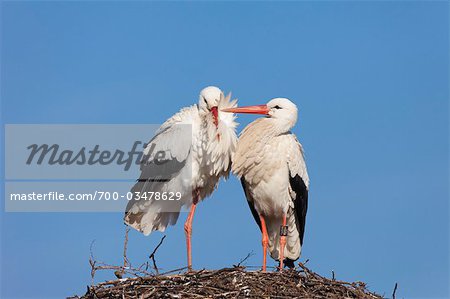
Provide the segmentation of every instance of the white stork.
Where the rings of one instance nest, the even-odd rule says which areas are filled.
[[[188,268],[192,270],[191,238],[193,218],[197,203],[211,194],[216,188],[221,177],[228,177],[231,167],[231,157],[235,150],[237,141],[235,115],[228,113],[222,113],[221,109],[236,107],[236,100],[230,101],[231,93],[226,98],[219,88],[211,86],[201,90],[198,104],[182,109],[163,124],[148,144],[144,152],[144,158],[141,163],[141,175],[138,181],[131,190],[133,194],[140,194],[181,192],[181,199],[172,201],[164,200],[141,200],[133,200],[128,203],[124,219],[125,223],[146,235],[156,230],[164,231],[168,225],[174,225],[179,217],[180,210],[184,206],[190,209],[184,228],[186,237]],[[156,153],[161,151],[168,152],[168,160],[161,164],[153,162]],[[190,130],[186,131],[186,124]]]
[[[267,118],[260,118],[249,124],[241,133],[233,160],[232,170],[240,179],[251,211],[262,233],[263,259],[263,271],[266,271],[266,264],[267,246],[272,258],[279,261],[279,270],[283,269],[283,264],[293,269],[295,260],[299,259],[303,240],[307,207],[309,179],[303,153],[302,145],[298,141],[295,135],[290,131],[297,121],[297,106],[286,98],[274,98],[265,105],[223,109],[224,112],[263,114]]]

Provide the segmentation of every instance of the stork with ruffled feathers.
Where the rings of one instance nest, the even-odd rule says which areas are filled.
[[[180,198],[174,201],[158,200],[133,200],[128,203],[124,219],[125,223],[146,235],[156,230],[163,232],[168,226],[176,223],[183,205],[190,210],[184,226],[186,239],[188,268],[192,269],[191,239],[194,214],[198,203],[210,195],[216,188],[221,177],[228,177],[231,167],[231,159],[236,147],[237,139],[235,129],[237,125],[233,114],[223,112],[220,110],[236,107],[236,100],[230,101],[231,95],[225,96],[219,88],[211,86],[201,90],[198,104],[183,109],[167,120],[159,129],[146,147],[141,165],[141,175],[138,181],[131,190],[133,194],[144,194],[148,192],[161,193],[179,192]],[[166,159],[163,164],[153,162],[157,152],[167,152]]]
[[[304,234],[308,200],[309,179],[302,146],[291,131],[297,120],[297,106],[289,100],[284,98],[276,98],[263,105],[221,109],[225,112],[261,114],[267,117],[260,118],[249,124],[241,133],[233,160],[232,170],[240,179],[251,211],[262,233],[263,259],[263,271],[266,271],[266,257],[268,249],[272,258],[278,261],[280,270],[285,266],[294,267],[294,261],[300,257]]]

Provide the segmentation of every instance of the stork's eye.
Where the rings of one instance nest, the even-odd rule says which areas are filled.
[[[206,105],[208,105],[206,98],[202,96],[203,99]]]
[[[277,105],[273,107],[276,109],[283,109],[278,105]]]

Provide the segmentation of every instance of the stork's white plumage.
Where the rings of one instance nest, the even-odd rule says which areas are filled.
[[[297,106],[286,98],[276,98],[264,105],[225,109],[224,112],[263,114],[267,118],[260,118],[248,125],[241,134],[233,160],[232,170],[241,180],[248,203],[253,215],[263,234],[263,270],[266,271],[266,263],[267,245],[272,259],[280,261],[280,270],[284,264],[290,267],[294,266],[293,262],[299,258],[303,241],[308,197],[309,179],[303,153],[302,145],[298,141],[295,135],[290,131],[297,121]]]
[[[205,198],[215,190],[221,177],[228,177],[231,166],[231,159],[236,147],[237,139],[235,129],[237,125],[234,114],[220,112],[223,109],[236,107],[236,100],[230,101],[231,95],[225,96],[219,88],[211,86],[201,90],[198,104],[183,109],[165,122],[159,129],[144,151],[144,158],[141,164],[141,175],[138,181],[132,189],[133,194],[146,194],[152,192],[161,194],[173,192],[180,192],[182,198],[174,201],[149,199],[132,200],[128,204],[124,219],[126,224],[147,235],[156,230],[164,231],[168,225],[174,225],[179,217],[180,210],[184,206],[190,209],[185,225],[188,261],[188,266],[191,270],[192,261],[191,254],[191,230],[194,213],[197,203]],[[166,159],[163,164],[155,162],[155,155],[159,152],[167,153]]]

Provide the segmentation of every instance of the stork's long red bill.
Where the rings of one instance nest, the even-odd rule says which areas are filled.
[[[221,109],[221,111],[225,112],[238,113],[257,114],[261,114],[266,115],[269,113],[269,109],[267,105],[255,105],[253,106],[248,106],[232,108]]]

